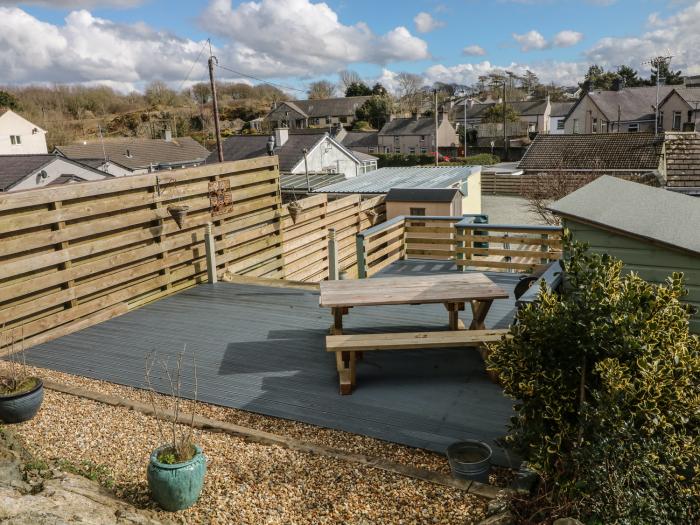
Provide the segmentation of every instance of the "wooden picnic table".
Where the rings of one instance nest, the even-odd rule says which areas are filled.
[[[484,322],[494,299],[508,298],[508,293],[497,285],[482,273],[455,273],[438,275],[325,281],[320,283],[320,306],[332,308],[334,321],[330,335],[341,335],[343,331],[343,316],[348,314],[350,309],[354,307],[389,305],[411,305],[443,303],[448,312],[449,329],[454,330],[465,329],[457,314],[464,309],[467,302],[471,305],[473,319],[469,329],[474,330],[485,330]]]

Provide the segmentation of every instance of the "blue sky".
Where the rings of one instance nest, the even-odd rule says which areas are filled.
[[[318,77],[334,80],[339,69],[352,68],[371,81],[379,79],[392,88],[397,72],[406,71],[423,75],[427,84],[437,80],[472,84],[480,74],[503,67],[518,72],[532,68],[543,80],[572,85],[594,61],[611,68],[624,62],[643,71],[642,59],[671,50],[675,67],[689,73],[700,74],[700,0],[328,0],[325,4],[312,0],[198,0],[34,0],[22,2],[0,1],[0,45],[15,52],[0,58],[0,63],[10,83],[57,82],[108,84],[123,90],[138,88],[157,77],[178,85],[192,68],[194,81],[205,74],[202,59],[192,67],[204,40],[211,37],[221,63],[244,73],[302,88]]]

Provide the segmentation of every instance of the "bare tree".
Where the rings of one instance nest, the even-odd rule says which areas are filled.
[[[343,70],[339,72],[339,81],[341,90],[344,94],[350,86],[354,83],[362,83],[363,81],[359,74],[357,72],[350,70]]]
[[[548,210],[550,204],[566,196],[596,179],[601,174],[594,169],[586,172],[569,172],[564,170],[560,162],[559,167],[532,175],[528,175],[521,186],[521,193],[528,201],[527,207],[533,213],[540,217],[548,225],[560,225],[560,218]]]
[[[423,87],[423,78],[419,75],[406,72],[397,73],[396,79],[399,87],[399,98],[398,102],[400,110],[406,112],[420,112],[423,105],[424,94]]]
[[[308,92],[309,99],[326,99],[333,98],[335,95],[336,88],[334,84],[326,80],[320,80],[322,81],[317,81],[310,84]]]

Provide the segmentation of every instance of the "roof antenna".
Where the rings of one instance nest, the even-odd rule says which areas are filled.
[[[660,91],[661,69],[662,66],[667,66],[663,69],[667,70],[673,57],[667,49],[667,55],[654,57],[641,63],[644,65],[650,65],[654,68],[656,68],[656,94],[655,117],[655,135],[658,136],[659,130],[659,105]]]
[[[105,147],[104,140],[101,128],[101,126],[98,122],[98,131],[102,148],[103,152],[103,156],[105,164],[103,166],[103,171],[107,172],[108,171],[107,166],[108,160]]]

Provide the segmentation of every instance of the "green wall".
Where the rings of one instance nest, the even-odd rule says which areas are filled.
[[[625,270],[634,271],[649,282],[662,283],[675,271],[684,273],[686,286],[689,293],[684,299],[698,309],[690,324],[691,331],[700,334],[700,257],[685,252],[677,251],[625,236],[574,221],[566,218],[564,224],[572,233],[575,239],[589,244],[591,250],[601,253],[607,253],[620,259],[625,263]]]

